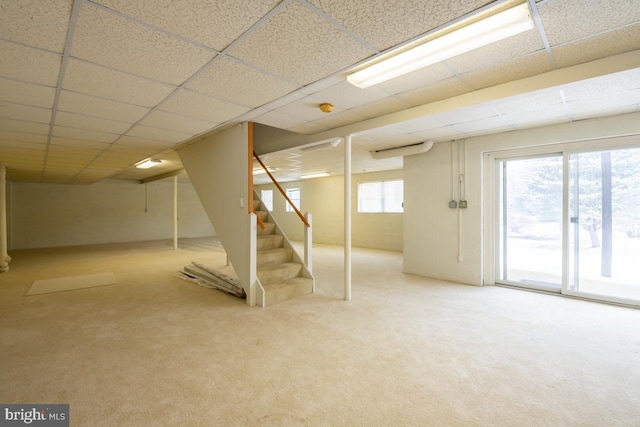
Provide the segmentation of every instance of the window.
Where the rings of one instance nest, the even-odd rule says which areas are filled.
[[[268,211],[272,211],[273,209],[273,191],[271,190],[261,190],[261,200],[264,205],[267,209]]]
[[[296,207],[296,208],[300,209],[300,189],[298,188],[293,188],[289,189],[286,189],[286,193],[288,198],[293,202]],[[292,206],[287,202],[286,203],[286,212],[294,212],[294,210]]]
[[[358,183],[358,213],[403,213],[403,180],[390,180],[388,181],[379,181]]]

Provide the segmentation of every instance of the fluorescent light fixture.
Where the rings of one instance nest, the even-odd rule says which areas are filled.
[[[255,175],[265,174],[267,172],[263,169],[265,168],[260,167],[260,168],[253,169],[253,170],[252,174]],[[274,172],[278,170],[276,168],[268,167],[268,171],[270,172]]]
[[[301,174],[300,178],[305,179],[317,178],[321,177],[325,177],[330,176],[330,174],[326,172],[320,172],[316,173],[313,173],[302,175]]]
[[[341,142],[341,138],[336,138],[331,140],[323,142],[317,143],[300,148],[301,151],[307,152],[324,150],[334,148],[338,146]]]
[[[395,157],[418,154],[423,153],[428,151],[433,147],[434,142],[430,140],[424,142],[402,146],[385,149],[370,151],[371,156],[375,159],[385,159]]]
[[[136,164],[136,168],[145,169],[146,169],[162,164],[162,160],[154,159],[149,159]]]
[[[411,72],[461,54],[535,28],[527,2],[518,6],[508,9],[468,25],[376,63],[369,66],[348,76],[347,80],[352,84],[362,89]]]

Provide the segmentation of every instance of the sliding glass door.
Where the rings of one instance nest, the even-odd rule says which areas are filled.
[[[495,204],[496,232],[495,280],[499,283],[612,301],[640,303],[640,148],[562,153],[540,156],[496,159],[495,189],[498,196]]]

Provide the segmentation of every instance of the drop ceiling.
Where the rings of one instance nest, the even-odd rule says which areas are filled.
[[[182,169],[175,149],[192,141],[246,120],[306,135],[308,141],[353,134],[353,172],[401,168],[402,159],[372,160],[367,151],[429,140],[440,141],[640,111],[640,3],[636,0],[529,0],[536,26],[528,32],[364,90],[346,83],[346,74],[359,64],[424,35],[428,35],[479,10],[492,6],[504,7],[521,1],[451,0],[396,1],[382,0],[193,0],[185,3],[167,0],[51,0],[44,2],[0,0],[0,163],[5,164],[11,181],[89,184],[105,179],[143,180]],[[342,150],[338,149],[308,152],[295,148],[264,156],[280,180],[297,179],[300,174],[323,171],[342,174]],[[135,169],[135,164],[149,157],[163,160],[162,166],[146,170]],[[333,113],[322,113],[317,105],[326,101],[335,105]]]

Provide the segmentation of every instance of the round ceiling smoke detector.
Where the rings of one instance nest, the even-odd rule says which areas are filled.
[[[332,104],[328,103],[323,103],[319,105],[320,110],[325,113],[329,113],[333,111],[334,106]]]

